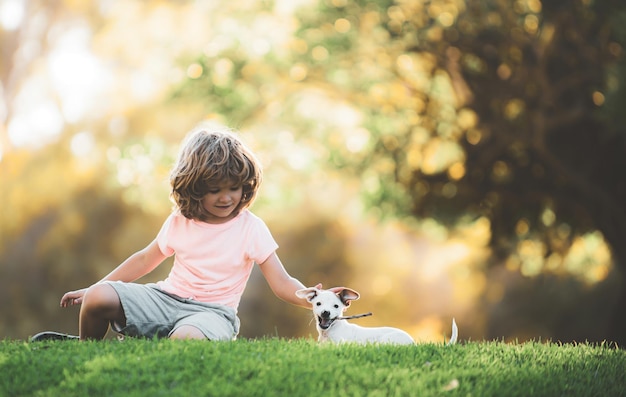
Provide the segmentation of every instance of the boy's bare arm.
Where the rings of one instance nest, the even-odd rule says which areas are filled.
[[[101,280],[98,282],[109,281],[117,281],[132,282],[154,270],[166,257],[161,251],[156,240],[155,240],[143,249],[135,253],[128,258]]]
[[[109,281],[119,281],[132,282],[154,270],[165,258],[158,246],[156,239],[143,249],[135,253],[128,258],[101,280],[98,282]],[[60,303],[61,307],[65,307],[82,303],[82,300],[87,288],[84,288],[79,290],[67,292],[62,298]]]
[[[290,276],[285,269],[276,253],[273,253],[262,263],[258,265],[274,294],[281,299],[292,304],[310,309],[311,307],[307,301],[296,297],[295,292],[300,289],[304,289],[305,287],[300,281]]]

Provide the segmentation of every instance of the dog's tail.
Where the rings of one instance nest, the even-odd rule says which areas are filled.
[[[452,322],[452,331],[450,339],[447,345],[449,345],[448,346],[456,343],[458,338],[458,328],[455,320],[453,317]]]

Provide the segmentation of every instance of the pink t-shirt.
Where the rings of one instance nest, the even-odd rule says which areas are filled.
[[[164,223],[157,237],[157,242],[162,253],[167,256],[175,254],[173,266],[167,278],[157,283],[165,291],[182,297],[204,302],[217,303],[229,306],[236,310],[252,270],[253,263],[263,263],[278,247],[269,230],[263,221],[248,210],[244,210],[238,216],[223,224],[211,224],[188,219],[177,211],[172,213]]]

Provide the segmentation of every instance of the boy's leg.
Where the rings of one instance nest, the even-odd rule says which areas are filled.
[[[176,322],[172,331],[168,336],[173,339],[206,339],[214,341],[230,341],[234,340],[238,332],[238,325],[239,321],[234,312],[229,313],[230,309],[224,307],[211,309],[202,304],[192,303],[188,303],[194,310],[199,307],[203,307],[203,311],[193,313],[186,315]],[[225,314],[231,314],[229,319]]]
[[[170,334],[169,339],[198,339],[203,340],[207,338],[201,330],[194,326],[190,325],[182,325]]]
[[[90,339],[103,339],[112,321],[122,325],[126,323],[123,309],[118,295],[115,289],[109,284],[104,283],[102,284],[95,284],[88,289],[84,297],[81,307],[79,321],[79,334],[81,340]]]

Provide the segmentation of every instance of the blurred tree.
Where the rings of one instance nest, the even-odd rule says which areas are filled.
[[[523,0],[512,2],[470,0],[456,3],[430,2],[421,14],[411,13],[410,3],[398,3],[385,22],[394,42],[403,41],[409,54],[428,54],[433,57],[432,80],[445,70],[457,98],[456,127],[447,127],[423,111],[439,137],[457,133],[464,157],[464,162],[454,163],[438,172],[427,172],[424,167],[401,170],[410,165],[409,153],[402,144],[390,152],[381,140],[374,153],[379,156],[392,156],[399,160],[393,180],[413,197],[409,206],[399,203],[398,208],[418,217],[426,217],[434,214],[487,217],[490,221],[494,262],[499,263],[515,252],[520,241],[537,240],[541,243],[544,258],[562,262],[577,236],[599,229],[611,248],[613,259],[622,277],[622,296],[613,315],[614,323],[608,338],[626,343],[626,278],[626,248],[622,243],[626,230],[626,181],[621,174],[626,167],[626,131],[616,110],[626,105],[621,98],[626,91],[619,74],[624,71],[624,3],[616,1],[551,1]],[[406,129],[401,135],[408,141],[415,134]],[[407,43],[406,36],[413,37],[413,43]],[[404,78],[405,84],[410,87],[410,78]],[[396,13],[407,17],[393,18]]]
[[[368,192],[372,204],[387,212],[421,218],[433,217],[450,225],[469,217],[484,217],[490,220],[493,263],[520,263],[519,248],[529,240],[538,244],[544,260],[532,274],[538,274],[548,263],[559,268],[576,238],[599,229],[609,246],[622,281],[622,294],[615,311],[609,338],[626,344],[626,279],[626,247],[621,243],[626,233],[626,179],[621,175],[626,166],[626,132],[623,127],[624,87],[624,2],[615,1],[555,1],[521,0],[510,2],[474,0],[460,1],[432,1],[426,2],[399,1],[359,2],[321,2],[322,19],[311,20],[300,32],[304,38],[333,20],[335,29],[352,25],[357,26],[340,41],[327,39],[319,42],[331,51],[333,66],[324,65],[321,69],[336,76],[342,70],[352,70],[350,85],[344,84],[339,88],[368,91],[368,98],[357,97],[359,106],[369,110],[368,127],[372,135],[368,151],[361,161],[354,162],[352,157],[340,156],[336,163],[353,167],[374,180]],[[368,56],[388,67],[388,74],[367,66],[360,58]],[[384,47],[365,40],[369,36],[384,43]]]

